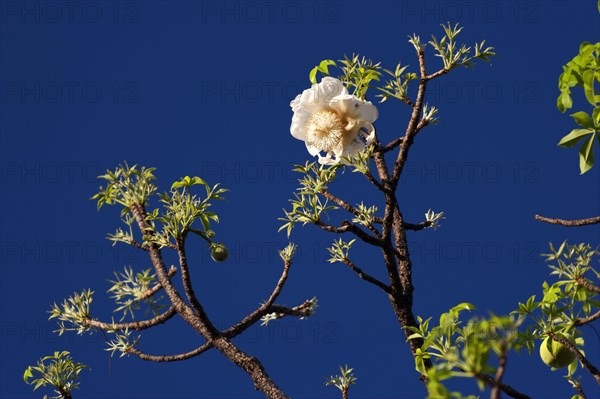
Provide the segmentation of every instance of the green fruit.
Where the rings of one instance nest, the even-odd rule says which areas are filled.
[[[574,361],[576,357],[566,346],[559,342],[554,341],[549,336],[545,338],[540,347],[540,357],[544,363],[554,368],[561,368],[569,366]],[[567,339],[573,344],[575,344],[575,338],[572,336],[568,336],[561,334],[556,334],[559,336]]]
[[[223,244],[219,243],[217,244],[213,244],[211,247],[211,258],[216,262],[223,262],[227,260],[229,254],[227,249]]]

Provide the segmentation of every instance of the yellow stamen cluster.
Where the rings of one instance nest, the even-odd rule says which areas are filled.
[[[306,128],[307,142],[321,151],[330,152],[339,145],[345,132],[343,122],[337,113],[329,110],[323,110],[316,113],[312,114],[306,123]]]

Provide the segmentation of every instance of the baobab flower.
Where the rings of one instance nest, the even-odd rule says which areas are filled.
[[[293,100],[290,105],[294,113],[290,130],[293,137],[305,142],[308,151],[313,157],[318,155],[320,164],[331,165],[340,162],[342,157],[347,157],[355,154],[373,141],[375,137],[375,130],[372,123],[378,118],[378,110],[371,102],[363,101],[354,95],[350,95],[340,80],[330,77],[324,77],[321,82],[304,91]]]

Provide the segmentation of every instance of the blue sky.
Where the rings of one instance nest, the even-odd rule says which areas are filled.
[[[100,185],[95,176],[125,161],[154,167],[163,191],[182,175],[197,175],[230,189],[226,201],[214,206],[222,219],[216,234],[231,250],[230,260],[222,265],[211,262],[203,241],[191,239],[189,256],[196,290],[216,324],[225,327],[238,320],[267,297],[282,269],[275,251],[288,243],[285,235],[277,232],[284,207],[297,185],[292,166],[310,159],[303,143],[290,136],[290,100],[309,86],[308,71],[321,60],[359,53],[392,68],[400,61],[413,67],[417,62],[407,35],[441,36],[440,24],[449,21],[463,24],[462,40],[469,44],[484,39],[498,52],[491,65],[480,63],[472,70],[459,69],[430,84],[429,102],[440,109],[440,125],[426,128],[415,141],[398,195],[407,221],[420,222],[429,208],[447,213],[441,229],[409,233],[414,268],[415,314],[436,317],[459,302],[474,302],[480,314],[509,312],[530,295],[539,293],[550,272],[539,254],[547,251],[547,242],[600,242],[598,227],[570,229],[536,223],[534,213],[575,219],[599,214],[599,167],[580,177],[576,152],[555,146],[559,139],[574,127],[571,118],[556,111],[557,77],[583,41],[598,41],[600,24],[595,1],[326,1],[244,2],[238,1],[0,2],[1,155],[1,321],[0,398],[23,398],[33,396],[22,380],[23,368],[55,350],[70,350],[76,359],[93,367],[84,376],[76,398],[258,398],[247,376],[215,351],[176,364],[151,364],[135,358],[107,358],[103,335],[57,337],[47,314],[51,304],[87,287],[95,291],[93,315],[107,321],[113,315],[107,280],[126,265],[139,269],[151,266],[144,254],[125,247],[113,247],[103,238],[119,226],[118,209],[97,210],[90,198]],[[311,226],[296,229],[291,238],[301,248],[280,302],[293,306],[317,295],[320,305],[316,315],[307,320],[285,319],[251,331],[237,340],[241,348],[258,357],[278,384],[293,398],[337,397],[338,392],[322,383],[341,363],[355,367],[358,383],[351,392],[355,398],[417,398],[425,395],[397,322],[385,297],[340,265],[329,265],[326,248],[334,237]],[[521,353],[510,356],[506,382],[534,397],[563,398],[574,393],[558,372],[552,373],[537,357]],[[191,350],[199,340],[183,322],[175,320],[143,335],[140,348],[156,355]],[[401,136],[409,116],[406,105],[389,101],[379,106],[378,134],[383,142]],[[356,174],[346,173],[331,189],[348,200],[381,204],[381,199]],[[369,248],[355,249],[356,263],[377,276],[386,276],[380,256]],[[591,327],[583,329],[589,357],[600,354],[599,338]],[[454,385],[465,393],[478,393],[473,380]],[[432,71],[440,66],[430,50],[426,60]],[[599,390],[584,373],[590,397]]]

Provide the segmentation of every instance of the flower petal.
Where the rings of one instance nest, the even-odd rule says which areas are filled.
[[[311,112],[317,112],[325,107],[337,96],[349,93],[340,80],[330,77],[326,77],[322,79],[320,83],[313,85],[310,89],[304,90],[301,96],[300,103],[301,105]]]
[[[338,162],[337,160],[332,158],[331,155],[331,153],[328,153],[324,156],[319,155],[319,157],[318,161],[320,164],[327,165],[333,165],[337,163]]]
[[[300,106],[294,113],[291,124],[290,131],[293,137],[297,139],[305,141],[306,139],[306,133],[305,131],[306,127],[306,123],[310,116],[310,113]]]
[[[306,147],[311,156],[315,156],[319,154],[320,152],[320,150],[313,145],[308,143],[309,142],[305,142]]]
[[[340,111],[344,114],[354,119],[364,120],[370,122],[374,122],[378,117],[378,112],[376,107],[370,102],[364,102],[354,95],[346,94],[341,94],[332,99],[330,106]]]

